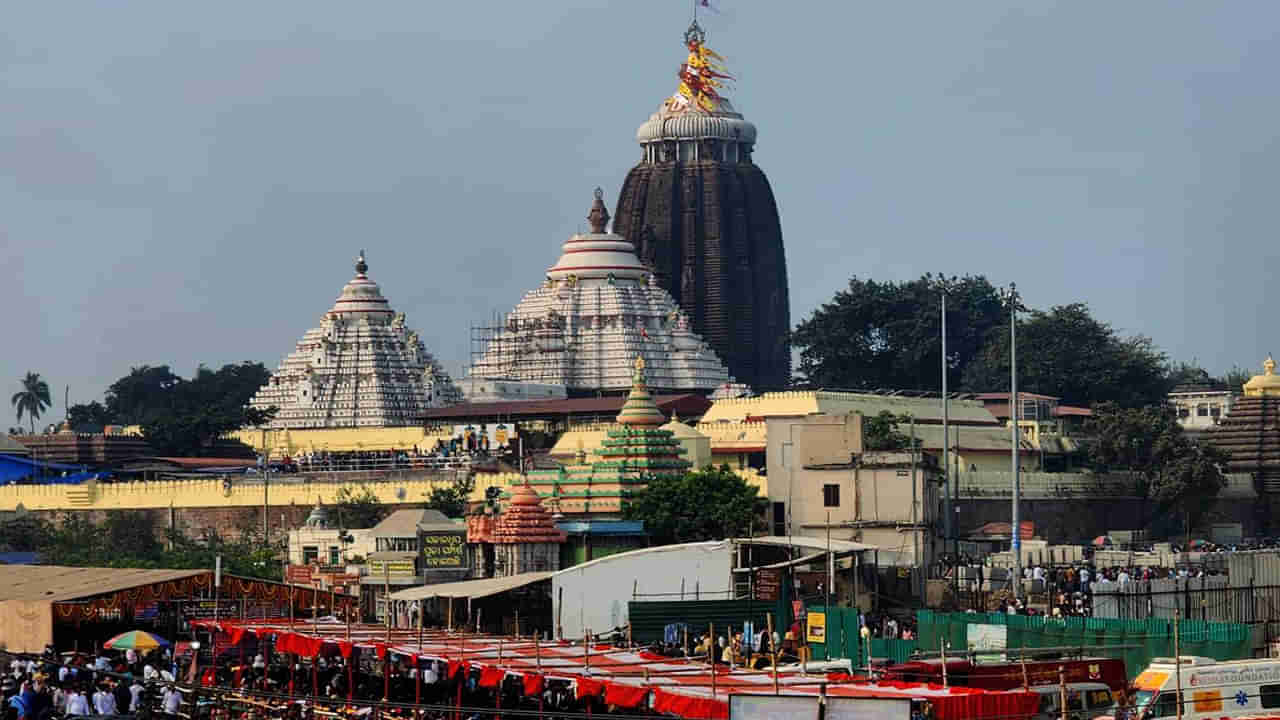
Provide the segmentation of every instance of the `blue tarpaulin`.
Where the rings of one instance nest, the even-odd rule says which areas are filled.
[[[0,455],[0,485],[12,484],[20,480],[37,484],[75,484],[94,477],[95,473],[87,472],[84,466],[33,461],[29,458],[10,455]]]

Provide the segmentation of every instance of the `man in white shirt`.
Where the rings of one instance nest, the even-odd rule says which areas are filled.
[[[93,705],[98,715],[117,715],[117,708],[114,695],[105,687],[101,687],[93,696]]]
[[[1122,569],[1117,577],[1117,582],[1122,585],[1126,584],[1130,581],[1130,577],[1127,571]]]
[[[69,716],[86,716],[90,715],[90,711],[88,703],[82,692],[78,689],[72,689],[67,699],[66,714]]]
[[[164,713],[170,716],[176,716],[182,703],[182,696],[180,692],[171,685],[167,686],[162,696],[162,709]]]
[[[140,700],[144,687],[140,679],[135,678],[129,689],[131,696],[130,711],[136,714],[140,706]]]

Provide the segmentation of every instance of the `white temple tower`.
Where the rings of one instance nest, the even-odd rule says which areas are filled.
[[[308,330],[268,381],[249,402],[254,408],[278,407],[278,413],[268,427],[283,429],[405,426],[417,424],[424,409],[459,403],[462,395],[442,367],[426,349],[416,333],[407,329],[403,313],[394,313],[377,284],[367,277],[368,266],[362,249],[355,266],[356,275],[344,288],[331,309],[322,316],[320,327]]]
[[[638,258],[631,242],[606,230],[609,216],[598,188],[589,217],[591,232],[572,236],[564,243],[561,258],[548,270],[544,285],[527,293],[500,327],[492,328],[482,351],[476,355],[469,373],[471,377],[564,385],[572,396],[625,392],[631,387],[633,361],[642,355],[648,368],[649,387],[659,391],[711,393],[731,386],[732,379],[725,366],[703,339],[691,331],[689,319]]]

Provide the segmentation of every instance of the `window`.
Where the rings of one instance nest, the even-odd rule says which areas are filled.
[[[1088,705],[1090,709],[1108,708],[1113,704],[1113,700],[1110,689],[1099,689],[1097,690],[1091,690],[1087,691],[1087,695]]]
[[[1210,416],[1215,419],[1221,416],[1221,405],[1214,405],[1210,407]]]
[[[1280,708],[1280,685],[1274,684],[1269,685],[1264,685],[1260,686],[1260,696],[1261,708],[1268,709]]]
[[[318,558],[318,546],[304,546],[302,549],[302,560],[304,565],[314,564]]]
[[[781,502],[774,502],[772,506],[772,516],[773,535],[778,536],[783,536],[787,535],[786,520],[786,510],[785,503]]]
[[[1176,693],[1172,692],[1162,692],[1156,699],[1155,705],[1153,709],[1152,717],[1176,717],[1177,713],[1177,704]]]
[[[1186,418],[1190,416],[1190,411],[1188,407],[1184,406],[1178,406],[1178,418]]]
[[[1197,417],[1207,417],[1209,414],[1208,405],[1203,403],[1197,405]]]
[[[839,485],[833,484],[824,484],[823,489],[824,507],[839,507],[840,503],[839,498]]]
[[[337,546],[330,546],[328,549],[329,559],[328,564],[331,566],[336,566],[341,563],[341,559],[339,549]]]

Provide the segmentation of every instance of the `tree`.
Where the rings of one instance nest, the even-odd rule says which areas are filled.
[[[625,513],[629,519],[642,521],[647,532],[660,544],[714,540],[748,533],[753,521],[766,507],[768,501],[760,497],[756,488],[725,466],[692,471],[676,477],[661,477],[650,479],[646,488],[638,492],[626,506]]]
[[[888,411],[882,411],[879,415],[864,417],[863,422],[863,442],[865,450],[874,451],[886,451],[908,449],[911,444],[911,438],[906,434],[899,432],[900,424],[910,423],[911,418],[907,415],[896,416]],[[916,443],[919,447],[920,441],[917,437]]]
[[[167,365],[157,366],[142,365],[131,369],[129,374],[113,383],[105,392],[106,408],[111,417],[122,424],[131,425],[144,425],[156,414],[170,409],[171,391],[182,382],[182,378],[174,374]]]
[[[360,529],[373,527],[388,514],[387,507],[380,503],[376,495],[367,485],[361,485],[358,491],[350,486],[344,486],[338,490],[335,496],[335,504],[338,510],[340,525],[344,528],[355,528]]]
[[[1107,324],[1093,318],[1085,304],[1074,304],[1051,307],[1048,311],[1031,310],[1028,318],[1019,320],[1017,342],[1020,391],[1058,396],[1064,404],[1088,406],[1102,402],[1113,402],[1123,407],[1137,407],[1162,403],[1170,387],[1165,355],[1157,350],[1149,338],[1138,336],[1122,338]],[[1007,322],[992,330],[978,358],[965,369],[964,387],[976,392],[1007,388],[1009,384],[1009,328]]]
[[[1097,472],[1126,471],[1137,481],[1139,494],[1154,501],[1161,511],[1175,511],[1183,518],[1187,532],[1198,523],[1226,481],[1221,470],[1228,460],[1226,453],[1215,447],[1187,437],[1178,423],[1175,410],[1166,404],[1126,409],[1110,402],[1096,405],[1086,430],[1094,439],[1090,448],[1090,459]]]
[[[1241,392],[1243,385],[1253,378],[1254,373],[1248,371],[1238,366],[1233,366],[1232,370],[1228,371],[1219,381],[1225,388],[1237,393]]]
[[[446,516],[452,518],[460,517],[466,512],[468,499],[475,486],[474,479],[468,475],[462,475],[457,477],[449,485],[441,487],[433,487],[430,493],[426,508],[437,510]]]
[[[123,382],[128,389],[131,417],[142,419],[144,436],[156,452],[163,455],[202,456],[220,436],[242,427],[265,424],[274,416],[277,408],[260,409],[247,406],[253,395],[270,377],[262,363],[226,364],[215,372],[201,365],[190,381],[169,374],[167,366],[160,368],[161,372],[135,369],[131,375],[114,384],[108,392],[108,410],[112,409],[113,397],[117,404],[123,404],[118,386]],[[136,373],[142,385],[156,385],[151,395],[144,397],[136,394],[133,378]]]
[[[12,396],[11,403],[16,410],[17,420],[20,424],[25,413],[30,421],[31,434],[35,434],[35,422],[47,408],[51,406],[50,390],[47,383],[41,379],[39,373],[27,372],[20,382],[22,386],[22,390]]]
[[[1003,323],[1003,311],[998,292],[984,276],[950,277],[927,274],[915,281],[897,283],[851,278],[848,289],[837,294],[795,329],[791,343],[801,352],[798,371],[811,386],[862,389],[884,388],[941,390],[941,294],[945,289],[947,297],[949,387],[957,387],[965,370],[981,350],[992,329]]]
[[[86,404],[76,404],[68,408],[68,421],[74,429],[87,428],[97,429],[113,423],[114,418],[105,406],[96,400]]]

